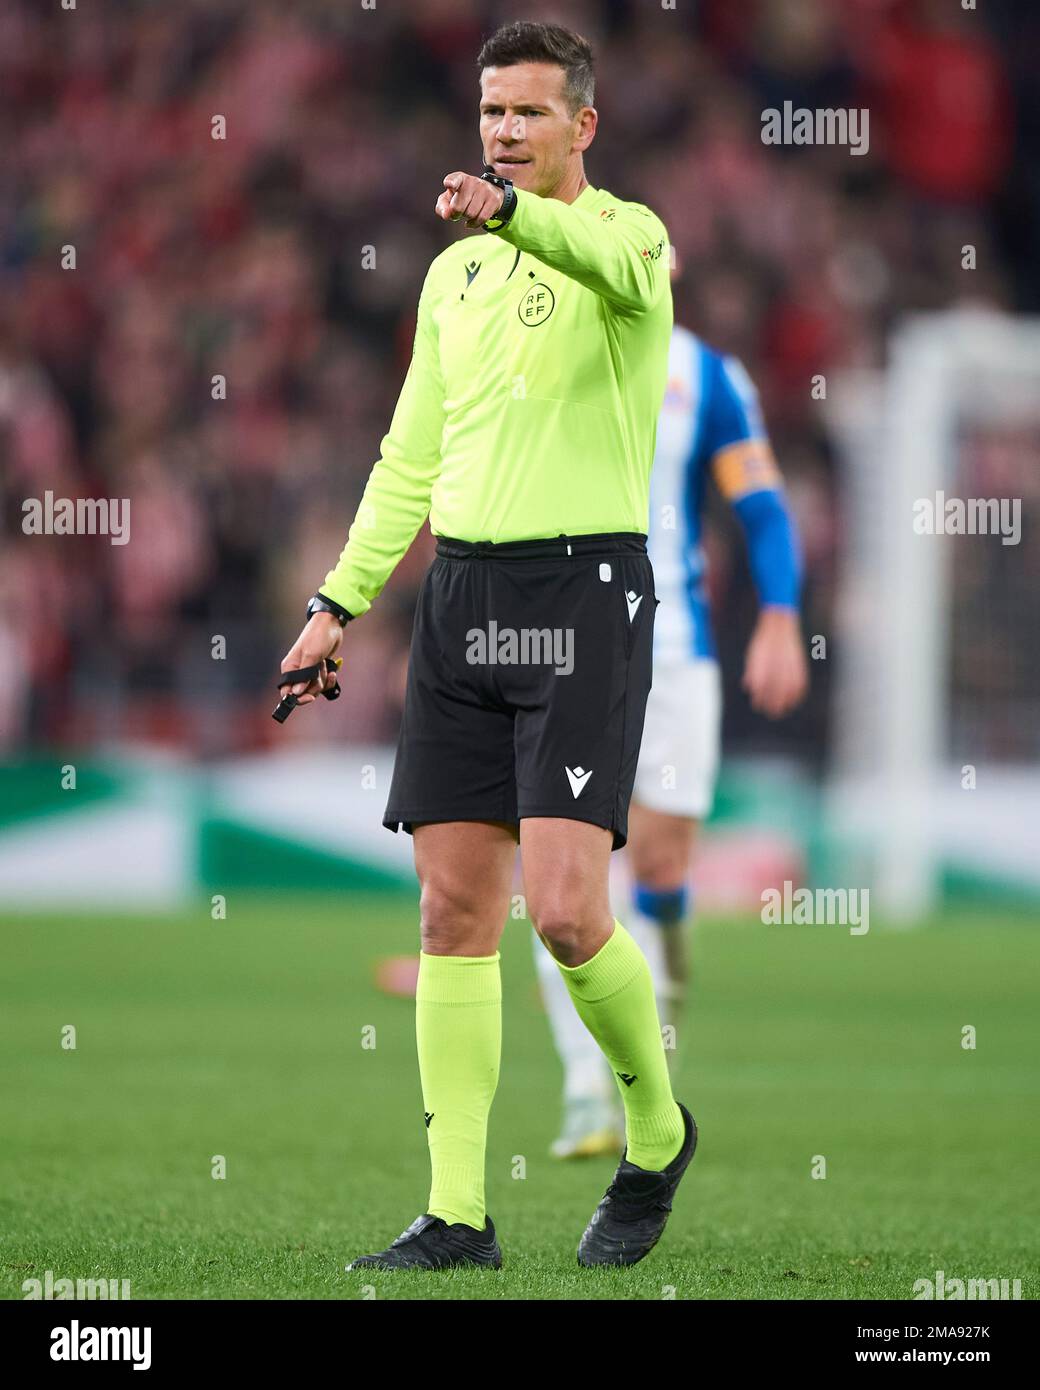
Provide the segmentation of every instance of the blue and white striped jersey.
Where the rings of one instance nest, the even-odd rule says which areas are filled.
[[[747,537],[756,585],[762,603],[797,608],[800,570],[797,542],[783,496],[781,480],[761,415],[757,391],[739,359],[721,355],[683,327],[675,325],[671,337],[667,386],[658,425],[655,455],[651,478],[648,546],[660,605],[655,622],[655,662],[715,657],[715,649],[705,585],[705,561],[701,527],[706,484],[710,470],[723,496],[733,505]]]

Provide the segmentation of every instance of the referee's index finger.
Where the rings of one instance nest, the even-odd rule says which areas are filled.
[[[462,172],[457,171],[446,176],[443,181],[445,187],[457,191],[461,185],[465,176]]]

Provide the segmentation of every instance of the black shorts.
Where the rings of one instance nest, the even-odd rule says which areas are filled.
[[[611,828],[615,850],[627,840],[627,820],[652,673],[653,627],[657,602],[645,535],[609,534],[494,544],[438,539],[437,555],[423,583],[416,609],[401,730],[384,826],[411,832],[415,823],[480,820],[515,822],[527,817],[563,817]]]

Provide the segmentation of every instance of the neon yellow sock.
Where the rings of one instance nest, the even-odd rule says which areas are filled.
[[[627,930],[615,918],[614,931],[602,948],[588,961],[574,968],[557,963],[579,1014],[612,1067],[626,1114],[627,1159],[638,1167],[659,1172],[680,1152],[685,1135],[684,1121],[672,1095],[650,970],[645,957]]]
[[[460,1222],[483,1231],[485,1224],[484,1166],[488,1116],[498,1080],[501,1050],[501,998],[500,953],[490,957],[439,956],[421,953],[416,998],[416,1034],[421,1083],[433,1179],[427,1211],[451,1224]]]

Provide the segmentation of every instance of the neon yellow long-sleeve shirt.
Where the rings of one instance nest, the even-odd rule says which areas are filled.
[[[651,210],[588,185],[571,205],[518,190],[516,212],[502,231],[464,237],[432,261],[420,297],[412,358],[395,411],[338,563],[321,586],[321,591],[356,616],[368,610],[429,513],[432,532],[464,540],[495,542],[609,532],[648,531],[649,479],[665,385],[672,318],[668,233]]]

